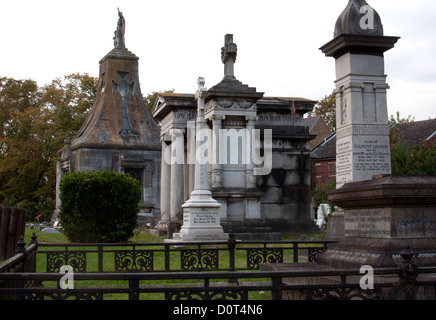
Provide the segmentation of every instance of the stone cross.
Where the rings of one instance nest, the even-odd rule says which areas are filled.
[[[224,78],[235,79],[234,72],[234,64],[236,60],[237,52],[237,46],[233,41],[233,36],[232,34],[228,34],[226,35],[225,36],[225,43],[221,50],[221,55],[222,61],[224,64]]]
[[[128,72],[124,72],[118,71],[117,73],[120,75],[121,79],[118,84],[114,81],[112,81],[113,85],[113,93],[119,92],[121,96],[122,106],[122,111],[123,127],[119,134],[122,135],[139,135],[132,128],[128,117],[127,108],[127,102],[126,100],[127,94],[133,91],[134,83],[128,84],[125,78],[128,74]]]

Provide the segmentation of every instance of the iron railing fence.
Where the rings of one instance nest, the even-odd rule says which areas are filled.
[[[0,265],[0,299],[26,300],[55,299],[117,300],[122,299],[134,300],[143,299],[172,300],[236,300],[259,299],[260,292],[268,292],[267,299],[279,300],[283,298],[292,299],[371,299],[375,300],[395,298],[401,299],[436,298],[436,267],[419,267],[414,264],[412,251],[407,246],[401,254],[402,264],[397,268],[374,269],[374,287],[366,290],[360,282],[362,275],[360,270],[316,269],[311,268],[285,271],[248,271],[244,269],[257,270],[260,263],[284,262],[286,256],[294,262],[301,262],[300,252],[307,249],[306,262],[317,257],[311,250],[324,251],[329,242],[321,241],[322,247],[305,247],[315,243],[311,241],[284,241],[278,243],[273,241],[258,241],[238,242],[232,237],[226,242],[191,244],[193,243],[111,244],[83,244],[39,245],[34,234],[27,249],[21,236],[16,255]],[[45,268],[50,267],[48,272],[36,272],[37,259],[42,257],[47,262]],[[246,255],[246,266],[238,266],[235,259],[237,250]],[[149,256],[153,257],[152,268],[143,270],[142,266],[151,265],[139,255],[144,252],[150,252]],[[215,257],[221,258],[223,252],[227,254],[224,268],[214,262]],[[250,265],[252,250],[258,251],[257,266]],[[56,269],[61,264],[74,268],[66,273]],[[161,264],[165,269],[156,268],[158,264],[154,259],[155,255],[162,255]],[[283,248],[284,253],[268,255],[270,249]],[[94,271],[87,268],[91,260],[98,261]],[[173,254],[178,256],[179,265],[172,265]],[[117,266],[117,259],[124,262],[120,263],[121,269],[110,270],[112,266]],[[210,256],[208,250],[217,250],[221,254]],[[66,276],[69,286],[61,286]],[[82,252],[82,256],[77,258],[74,252]],[[97,259],[88,258],[89,255],[96,255]],[[106,261],[112,265],[106,270]],[[126,255],[134,258],[120,259]],[[39,246],[46,249],[40,251]]]
[[[41,300],[45,299],[64,300],[70,299],[85,300],[117,300],[121,299],[130,300],[143,300],[147,299],[168,300],[250,300],[250,293],[269,292],[267,299],[280,300],[291,292],[303,293],[303,299],[314,299],[318,300],[339,299],[346,300],[350,299],[379,300],[394,290],[398,291],[400,300],[416,297],[414,291],[427,287],[434,292],[436,288],[436,280],[404,279],[404,268],[373,269],[376,281],[373,289],[362,289],[356,277],[362,276],[358,270],[265,271],[213,272],[179,272],[119,273],[74,273],[74,288],[62,289],[55,283],[60,283],[64,275],[60,273],[0,273],[0,281],[9,282],[36,282],[53,283],[53,286],[37,287],[32,288],[21,286],[0,288],[0,295],[7,296],[11,299],[24,300]],[[310,285],[297,281],[295,285],[287,285],[285,280],[302,278],[320,279],[319,283]],[[418,275],[436,274],[436,268],[418,268]],[[91,282],[100,284],[96,286],[89,286]],[[104,285],[108,281],[113,285]],[[114,281],[120,284],[114,286]]]
[[[329,243],[334,243],[335,241],[316,240],[312,241],[247,241],[235,240],[231,234],[228,241],[223,241],[196,243],[189,242],[169,243],[86,243],[52,244],[39,244],[38,259],[43,259],[39,264],[44,266],[40,272],[58,272],[63,265],[70,265],[75,272],[174,272],[197,271],[233,271],[258,270],[261,263],[308,262],[313,262],[319,254],[327,249]]]

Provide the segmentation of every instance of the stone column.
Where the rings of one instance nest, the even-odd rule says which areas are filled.
[[[222,165],[219,160],[221,150],[219,148],[221,137],[222,121],[226,117],[223,115],[216,115],[216,114],[212,116],[212,121],[214,137],[213,146],[213,154],[212,175],[212,179],[211,188],[223,188],[223,176]]]
[[[253,189],[257,187],[256,181],[256,177],[254,174],[254,168],[252,154],[254,146],[254,142],[252,140],[252,136],[253,138],[252,132],[255,128],[255,122],[258,118],[255,116],[247,116],[246,119],[247,120],[246,127],[246,135],[247,133],[246,142],[247,142],[246,147],[246,189]]]
[[[171,190],[170,185],[171,187],[171,164],[165,160],[164,153],[165,149],[170,147],[166,143],[163,137],[161,137],[162,150],[161,167],[161,176],[160,197],[161,217],[156,229],[160,231],[167,231],[167,226],[170,221],[170,212]]]
[[[172,144],[171,148],[173,157],[172,156],[171,169],[171,182],[169,188],[171,189],[171,193],[170,214],[172,222],[181,222],[183,214],[181,206],[184,202],[183,195],[183,186],[184,182],[183,175],[183,158],[178,157],[177,154],[181,152],[184,153],[184,142],[183,131],[179,129],[172,129],[171,132]]]

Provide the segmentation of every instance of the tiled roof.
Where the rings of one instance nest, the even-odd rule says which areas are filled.
[[[312,153],[314,158],[319,159],[325,159],[336,158],[336,133],[335,133],[330,136],[330,137],[326,138],[323,142],[313,149]]]
[[[424,142],[436,137],[436,119],[427,120],[407,123],[397,124],[392,130],[397,134],[399,139],[407,146],[411,146],[419,144],[420,142]]]

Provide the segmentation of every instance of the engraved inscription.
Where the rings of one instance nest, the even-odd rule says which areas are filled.
[[[371,237],[384,238],[391,237],[391,217],[384,215],[382,209],[367,209],[365,210],[347,210],[344,217],[345,234],[346,236],[363,237]]]

